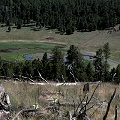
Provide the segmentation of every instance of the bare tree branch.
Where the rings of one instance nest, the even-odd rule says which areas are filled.
[[[41,79],[45,81],[47,84],[48,82],[48,81],[44,79],[39,71],[38,72],[38,73]]]
[[[103,120],[106,120],[108,114],[111,104],[112,101],[116,93],[116,88],[113,93],[109,102],[108,103],[107,109],[105,114],[103,118]]]
[[[115,120],[117,120],[117,104],[115,107]]]
[[[22,114],[24,112],[34,112],[38,110],[36,109],[23,109],[19,111],[15,116],[15,117],[12,118],[12,120],[16,120],[20,114]]]

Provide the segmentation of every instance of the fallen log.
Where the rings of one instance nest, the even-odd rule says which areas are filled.
[[[25,112],[29,113],[30,112],[36,112],[38,110],[36,109],[23,109],[19,111],[15,116],[15,117],[12,118],[12,120],[16,120],[19,116],[21,114]]]
[[[8,120],[10,115],[11,104],[10,101],[9,96],[5,91],[3,86],[2,85],[1,83],[0,86],[0,120]]]

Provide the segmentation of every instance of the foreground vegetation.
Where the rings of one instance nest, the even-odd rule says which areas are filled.
[[[47,85],[31,84],[23,82],[15,82],[11,81],[3,82],[3,80],[1,80],[2,83],[6,91],[10,97],[11,103],[13,107],[13,111],[15,111],[11,114],[12,118],[13,118],[17,112],[18,112],[22,109],[29,108],[27,109],[33,108],[33,105],[38,102],[39,106],[38,112],[35,115],[35,116],[31,114],[30,115],[28,114],[24,116],[20,115],[19,118],[21,120],[29,119],[30,120],[44,120],[50,118],[48,119],[54,120],[56,119],[55,114],[51,111],[47,111],[44,109],[52,103],[49,101],[55,98],[59,99],[60,104],[65,104],[65,105],[60,107],[60,111],[58,117],[60,114],[61,118],[60,119],[64,120],[69,119],[69,111],[73,112],[74,108],[74,103],[77,105],[84,96],[85,95],[83,92],[83,87],[84,83],[83,83],[76,85],[67,85],[57,86],[50,84]],[[108,115],[107,119],[112,120],[114,119],[115,115],[115,107],[117,104],[118,114],[118,119],[119,117],[119,112],[120,108],[119,99],[120,90],[118,85],[116,85],[109,83],[101,83],[100,85],[95,92],[94,96],[91,101],[88,107],[88,108],[95,104],[91,109],[87,111],[87,115],[88,115],[90,119],[95,120],[102,120],[106,110],[107,106],[107,104],[115,88],[117,88],[117,92],[115,97],[111,105]],[[90,89],[87,95],[89,99],[94,90],[97,84],[90,84]]]

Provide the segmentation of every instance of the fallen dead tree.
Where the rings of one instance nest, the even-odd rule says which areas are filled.
[[[74,103],[73,107],[75,108],[73,109],[74,111],[72,114],[70,111],[69,116],[70,114],[70,120],[74,120],[72,119],[79,120],[90,120],[90,118],[87,114],[88,111],[92,109],[97,105],[98,105],[98,109],[102,104],[103,103],[100,99],[99,101],[99,105],[98,103],[98,98],[94,97],[94,95],[96,91],[99,86],[99,83],[94,90],[90,97],[88,97],[88,93],[87,95],[86,93],[82,99],[80,99],[80,102],[77,106],[75,102],[72,103]],[[103,118],[103,120],[106,120],[107,118],[108,112],[109,112],[112,100],[113,100],[116,93],[116,88],[115,90],[111,96],[111,99],[109,100],[107,108],[105,114]],[[116,106],[115,113],[115,120],[117,119],[117,108]],[[97,101],[92,102],[93,99],[97,100]],[[94,112],[91,114],[94,114],[95,110]]]
[[[0,86],[0,120],[8,120],[10,116],[11,105],[9,96],[5,91],[1,83]]]
[[[66,99],[66,97],[63,98],[61,97],[56,96],[59,95],[63,94],[65,96],[65,95],[64,92],[53,92],[48,90],[40,92],[41,97],[43,95],[40,99],[44,101],[46,100],[46,103],[50,103],[45,106],[41,108],[43,109],[37,109],[40,111],[37,111],[33,109],[23,109],[18,112],[12,120],[18,120],[18,118],[22,116],[23,117],[27,117],[23,115],[28,115],[28,118],[30,114],[34,116],[31,117],[37,117],[35,118],[44,117],[46,119],[48,119],[54,117],[54,119],[58,119],[67,120],[67,119],[71,120],[75,119],[76,120],[92,120],[92,117],[91,117],[99,108],[99,111],[103,112],[103,108],[104,108],[104,112],[106,107],[107,109],[106,111],[109,111],[108,107],[107,107],[109,103],[109,108],[111,105],[111,104],[116,92],[112,95],[110,102],[107,103],[107,102],[102,101],[99,97],[97,98],[95,94],[96,92],[96,91],[100,85],[100,83],[96,85],[94,86],[96,86],[93,90],[92,92],[90,89],[91,88],[90,86],[89,91],[85,92],[82,96],[79,96],[80,98],[76,100],[76,98],[71,99],[70,100]],[[65,114],[64,116],[63,109],[66,108],[68,109],[68,113],[67,115]],[[46,96],[44,98],[44,95],[50,95],[49,99],[50,98],[53,98],[53,100],[49,101]],[[57,105],[55,102],[58,98],[59,102]],[[115,118],[117,118],[117,111],[116,113]],[[105,115],[107,118],[109,117]],[[83,87],[82,87],[82,88],[86,89]],[[90,111],[91,113],[88,112]],[[105,113],[108,114],[107,112]],[[72,100],[74,99],[74,101]],[[104,118],[103,120],[105,120]]]
[[[16,116],[11,119],[13,120],[17,120],[21,114],[25,113],[26,112],[27,113],[32,112],[36,112],[38,110],[36,109],[23,109],[21,110],[15,115]]]

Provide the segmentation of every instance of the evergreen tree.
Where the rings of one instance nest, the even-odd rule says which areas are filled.
[[[82,77],[82,75],[86,73],[85,72],[83,60],[82,56],[78,49],[78,48],[73,45],[71,45],[67,53],[67,63],[69,75],[68,74],[69,78],[68,79],[72,81],[72,82],[81,80],[81,81],[86,78],[84,77],[86,76]]]
[[[60,77],[62,74],[61,75],[63,61],[63,57],[62,53],[59,48],[55,47],[52,51],[52,62],[53,66],[52,71],[53,69],[52,73],[53,71],[53,79],[57,81],[58,81]]]
[[[116,73],[116,69],[114,68],[112,68],[110,72],[110,79],[112,82],[116,82],[117,84]]]
[[[48,60],[47,53],[45,52],[41,61],[42,63],[42,75],[46,80],[47,76],[47,70]]]
[[[71,64],[72,63],[80,57],[80,54],[78,48],[73,45],[72,44],[67,52],[67,60],[68,64]]]
[[[29,24],[31,19],[35,21],[36,21],[37,25],[41,25],[48,28],[52,29],[56,28],[60,30],[62,34],[63,33],[66,32],[66,34],[72,34],[74,30],[74,28],[78,30],[85,31],[89,31],[99,29],[104,29],[109,27],[113,27],[117,24],[120,24],[120,4],[119,0],[107,0],[109,1],[103,0],[87,0],[89,1],[83,0],[71,0],[73,1],[68,0],[62,1],[64,0],[58,0],[54,1],[50,0],[23,0],[16,0],[18,1],[12,0],[1,0],[0,3],[0,22],[7,23],[8,27],[11,23],[17,22],[17,18],[22,20],[24,24]],[[19,29],[22,24],[19,24],[18,27]]]
[[[95,75],[95,79],[99,81],[103,80],[103,67],[104,69],[103,62],[103,57],[102,53],[103,53],[102,49],[98,49],[100,50],[96,51],[95,61],[94,61]]]
[[[47,52],[45,52],[41,61],[42,61],[43,66],[45,66],[46,65],[48,61]]]
[[[104,64],[104,77],[105,81],[108,81],[109,79],[109,67],[108,60],[110,56],[110,52],[109,43],[105,43],[107,44],[104,44],[103,48],[104,58],[105,59]]]
[[[116,69],[116,82],[119,83],[120,83],[120,64],[119,64]]]
[[[33,76],[33,71],[34,71],[32,66],[32,62],[30,61],[25,61],[23,69],[23,75],[29,77]]]
[[[19,64],[19,62],[15,64],[14,67],[14,74],[17,75],[22,75],[23,67],[23,63],[21,61]]]
[[[39,59],[34,59],[32,62],[33,74],[35,76],[39,76],[38,70],[40,73],[42,73],[42,66],[43,68],[42,63]]]
[[[85,70],[87,75],[87,80],[90,82],[94,81],[94,73],[93,68],[91,63],[89,62]]]

